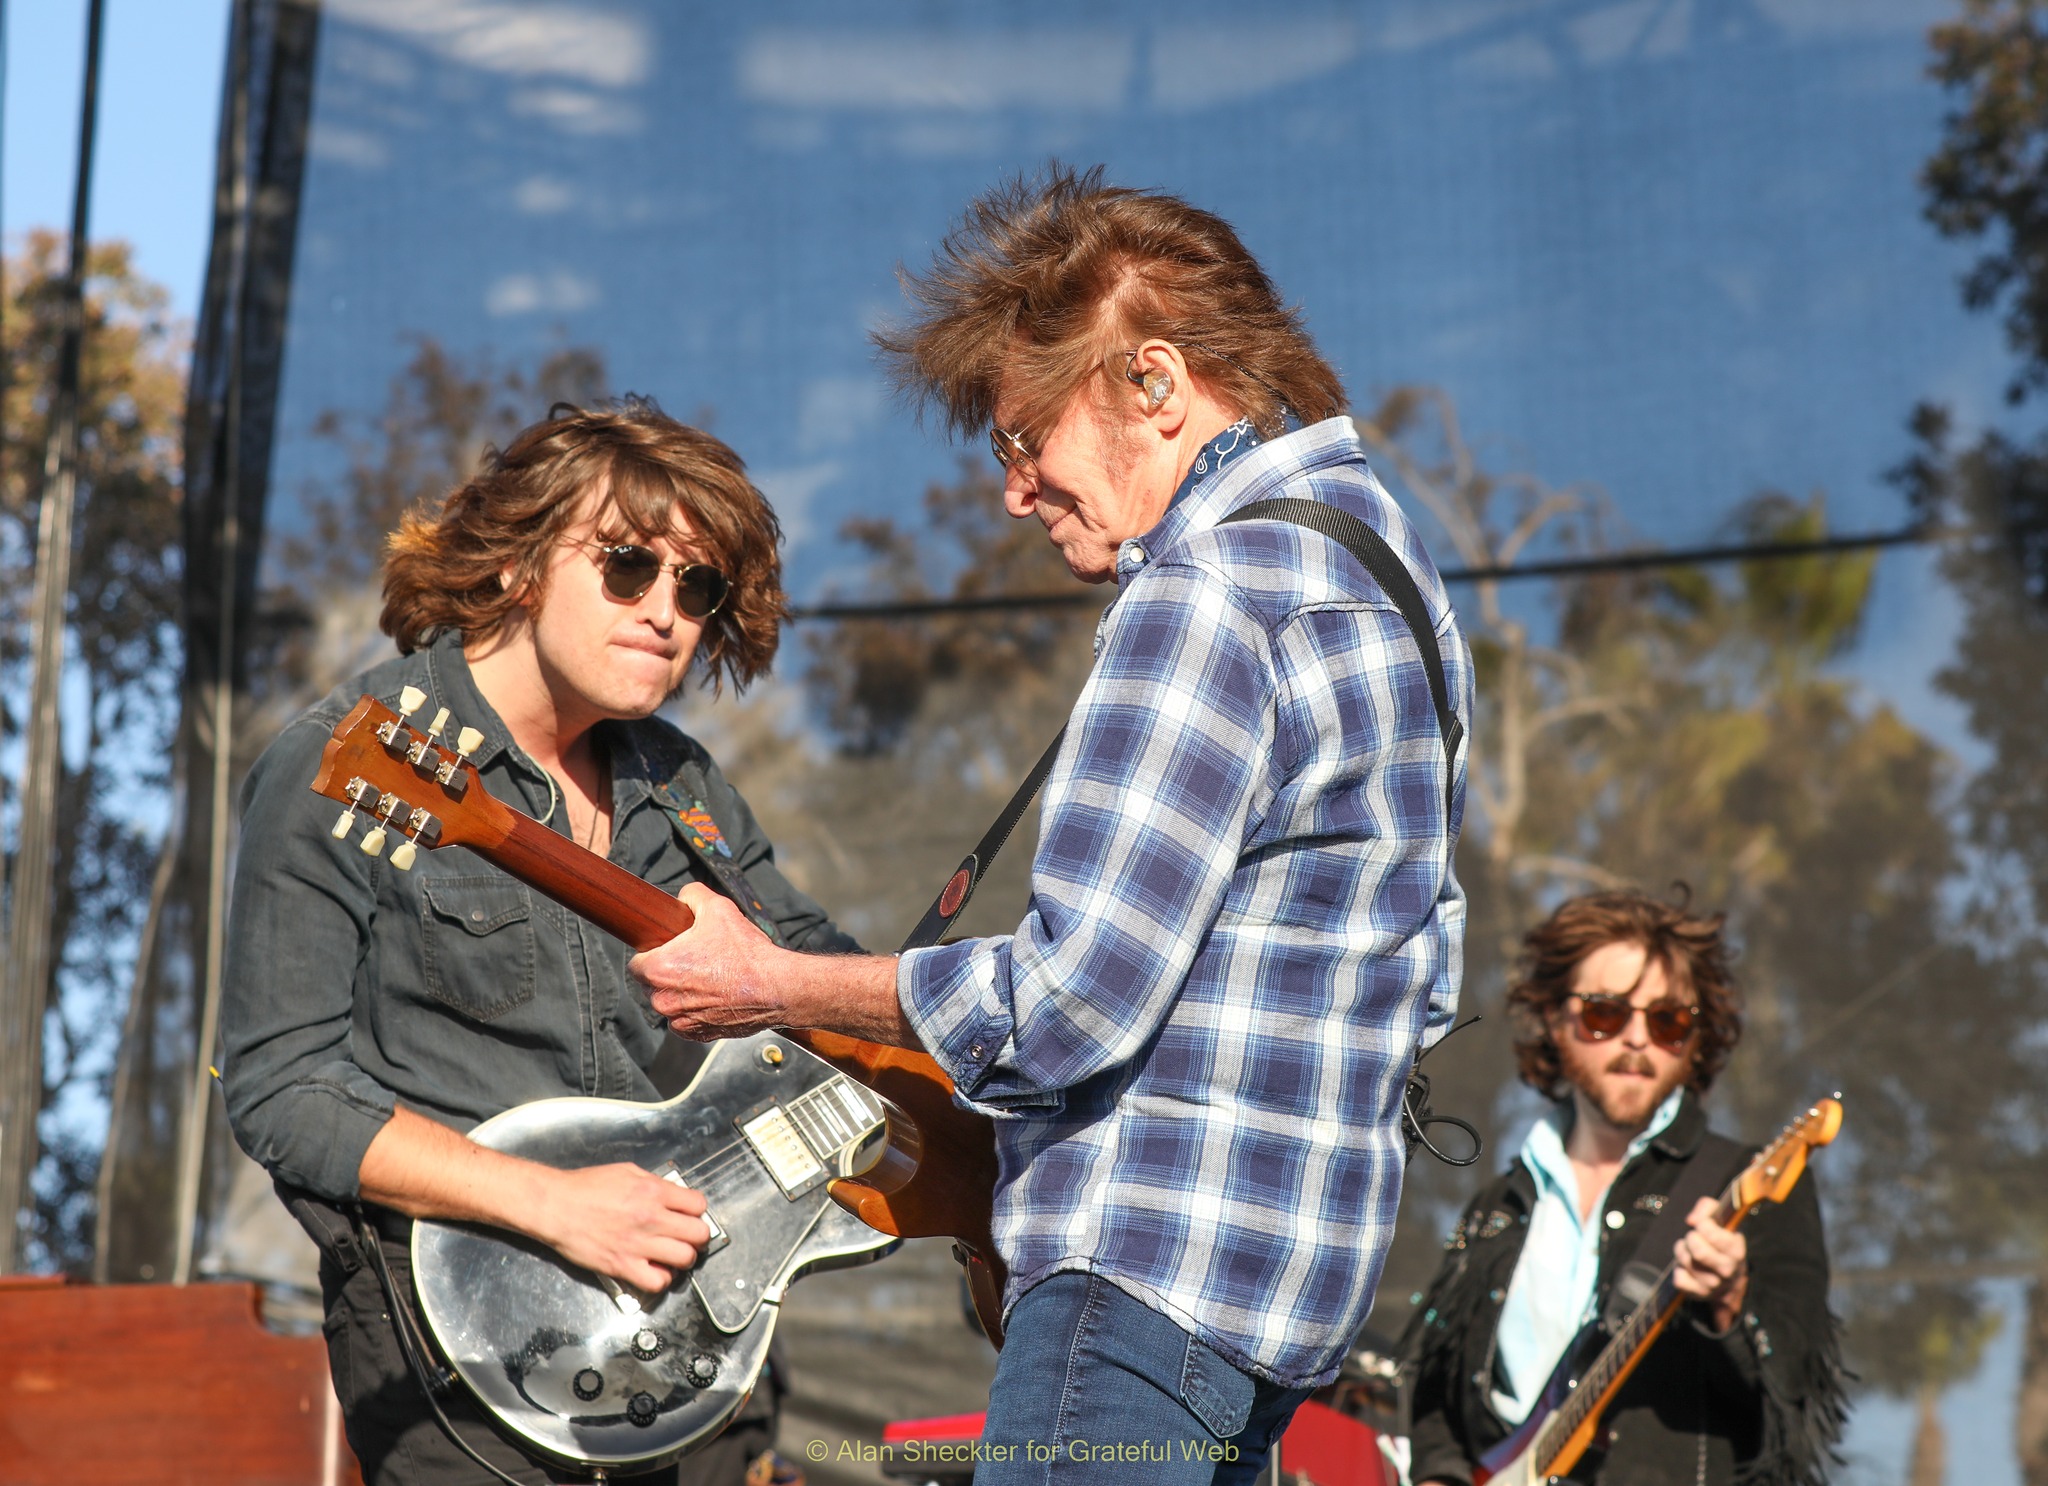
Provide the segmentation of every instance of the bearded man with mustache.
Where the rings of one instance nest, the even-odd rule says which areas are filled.
[[[1827,1258],[1813,1181],[1803,1176],[1783,1205],[1758,1208],[1739,1232],[1714,1223],[1715,1197],[1755,1151],[1709,1131],[1701,1102],[1742,1033],[1722,919],[1628,890],[1572,898],[1529,933],[1508,994],[1521,1079],[1553,1101],[1508,1169],[1474,1198],[1451,1235],[1441,1270],[1410,1321],[1401,1348],[1411,1376],[1411,1479],[1423,1486],[1470,1486],[1476,1460],[1529,1418],[1559,1361],[1589,1321],[1626,1316],[1633,1299],[1609,1302],[1632,1259],[1654,1272],[1670,1262],[1686,1304],[1608,1409],[1611,1448],[1586,1456],[1570,1479],[1637,1486],[1821,1482],[1842,1422],[1836,1324],[1826,1308]],[[1667,1205],[1684,1208],[1684,1226],[1668,1249],[1652,1232]]]

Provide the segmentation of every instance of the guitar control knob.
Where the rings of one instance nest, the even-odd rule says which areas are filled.
[[[691,1357],[686,1367],[686,1373],[690,1382],[700,1388],[707,1387],[717,1380],[719,1365],[717,1359],[707,1354],[700,1353]]]
[[[604,1379],[601,1373],[591,1368],[584,1368],[574,1375],[571,1386],[577,1398],[586,1402],[597,1399],[603,1390]]]
[[[650,1328],[643,1328],[634,1333],[631,1342],[631,1349],[634,1356],[641,1361],[650,1361],[659,1355],[663,1349],[663,1340],[659,1333]]]
[[[637,1426],[644,1427],[650,1426],[655,1420],[658,1408],[657,1402],[652,1394],[645,1392],[635,1393],[629,1401],[627,1411],[630,1422]]]

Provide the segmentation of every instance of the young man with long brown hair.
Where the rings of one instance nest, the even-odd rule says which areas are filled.
[[[1571,898],[1530,932],[1507,999],[1520,1035],[1515,1048],[1521,1080],[1553,1101],[1511,1166],[1472,1201],[1452,1234],[1444,1263],[1403,1339],[1413,1369],[1411,1477],[1422,1486],[1468,1486],[1476,1461],[1526,1419],[1571,1341],[1604,1307],[1626,1263],[1675,1264],[1674,1286],[1687,1300],[1681,1318],[1660,1337],[1611,1407],[1612,1451],[1588,1457],[1572,1478],[1631,1486],[1701,1486],[1738,1481],[1797,1486],[1821,1480],[1840,1421],[1839,1375],[1819,1210],[1811,1177],[1802,1177],[1786,1204],[1761,1208],[1736,1232],[1712,1221],[1714,1199],[1751,1151],[1708,1130],[1701,1102],[1741,1036],[1741,1016],[1720,917],[1628,890]],[[1638,1253],[1672,1196],[1694,1188],[1681,1233],[1663,1253]]]
[[[703,1055],[651,1019],[626,971],[627,947],[464,850],[422,853],[409,871],[327,838],[334,807],[308,790],[330,730],[364,691],[390,702],[409,686],[483,739],[471,755],[488,790],[597,854],[671,890],[696,882],[728,895],[775,942],[823,953],[856,948],[779,870],[751,811],[700,745],[654,715],[692,673],[742,687],[769,668],[784,612],[776,519],[728,446],[635,401],[610,411],[562,409],[523,431],[435,509],[409,514],[388,543],[382,623],[402,655],[345,684],[285,729],[252,770],[245,792],[223,1007],[224,1085],[232,1127],[320,1246],[331,1358],[351,1443],[371,1486],[492,1481],[438,1426],[402,1355],[379,1279],[352,1241],[348,1210],[361,1203],[402,1286],[412,1218],[489,1223],[547,1245],[572,1263],[642,1292],[661,1292],[708,1240],[701,1195],[626,1163],[560,1171],[483,1148],[463,1132],[512,1105],[566,1094],[649,1101],[679,1092]],[[683,1466],[681,1481],[733,1486],[772,1439],[772,1386],[763,1384],[753,1420]],[[551,1480],[452,1394],[444,1405],[470,1447],[521,1481]]]
[[[976,1482],[1250,1482],[1304,1394],[1332,1376],[1372,1296],[1402,1186],[1401,1090],[1418,1045],[1440,1034],[1457,1000],[1464,904],[1451,868],[1462,798],[1461,718],[1469,718],[1470,662],[1441,582],[1413,529],[1370,472],[1338,377],[1228,223],[1179,199],[1057,169],[975,201],[927,276],[910,280],[917,316],[882,342],[906,382],[963,434],[991,442],[1011,516],[1039,521],[1077,579],[1118,586],[1046,792],[1029,908],[1013,934],[833,965],[774,945],[694,888],[695,928],[634,963],[678,1031],[711,1038],[791,1023],[928,1048],[967,1103],[995,1117],[1000,1167],[993,1234],[1009,1272],[1006,1335]]]

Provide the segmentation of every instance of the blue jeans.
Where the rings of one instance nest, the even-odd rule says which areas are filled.
[[[1251,1375],[1106,1280],[1084,1273],[1061,1273],[1037,1284],[1018,1301],[1009,1318],[982,1439],[989,1452],[977,1463],[974,1486],[1047,1486],[1097,1482],[1125,1486],[1252,1486],[1270,1448],[1310,1389],[1282,1387]]]

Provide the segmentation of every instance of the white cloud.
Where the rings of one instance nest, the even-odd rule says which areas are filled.
[[[741,46],[737,76],[742,95],[756,102],[791,107],[893,112],[920,110],[986,112],[1013,106],[1034,106],[1048,110],[1110,110],[1123,104],[1132,70],[1134,46],[1129,35],[1111,31],[1045,30],[1028,32],[990,31],[955,36],[908,31],[892,34],[779,30],[758,32]]]
[[[516,115],[543,119],[569,133],[589,136],[630,134],[640,131],[642,120],[639,110],[613,95],[562,86],[540,86],[520,89],[507,100],[510,111]]]
[[[567,210],[574,203],[574,191],[570,184],[555,177],[537,175],[520,182],[513,192],[514,203],[520,211],[532,215],[553,215]]]
[[[545,3],[541,0],[324,0],[328,16],[404,38],[457,62],[488,72],[517,77],[565,76],[595,86],[617,88],[642,83],[654,69],[655,47],[650,27],[639,17],[588,4]]]
[[[803,387],[798,416],[798,445],[805,453],[833,447],[849,442],[859,431],[877,421],[886,406],[885,388],[873,377],[830,377],[811,380]]]
[[[1542,40],[1532,35],[1512,35],[1477,47],[1466,56],[1463,63],[1480,77],[1502,80],[1527,81],[1547,81],[1553,79],[1559,71],[1556,53]]]
[[[383,140],[366,131],[324,124],[311,132],[310,151],[317,158],[365,169],[377,169],[389,164],[389,151]]]
[[[1688,47],[1688,19],[1685,5],[1667,5],[1661,0],[1628,0],[1586,13],[1565,26],[1582,65],[1601,66],[1638,57],[1673,55]]]
[[[790,548],[809,537],[812,526],[810,511],[817,495],[842,473],[843,465],[838,461],[823,461],[804,465],[751,471],[754,482],[774,509],[783,530],[786,543]]]
[[[600,299],[599,287],[591,280],[564,270],[555,270],[545,275],[515,273],[503,276],[490,285],[485,296],[485,308],[492,316],[501,317],[540,311],[568,312],[583,309]]]
[[[1251,97],[1335,70],[1354,58],[1361,43],[1356,24],[1346,17],[1284,24],[1197,26],[1163,32],[1154,39],[1152,93],[1155,104],[1168,111],[1188,111]]]

